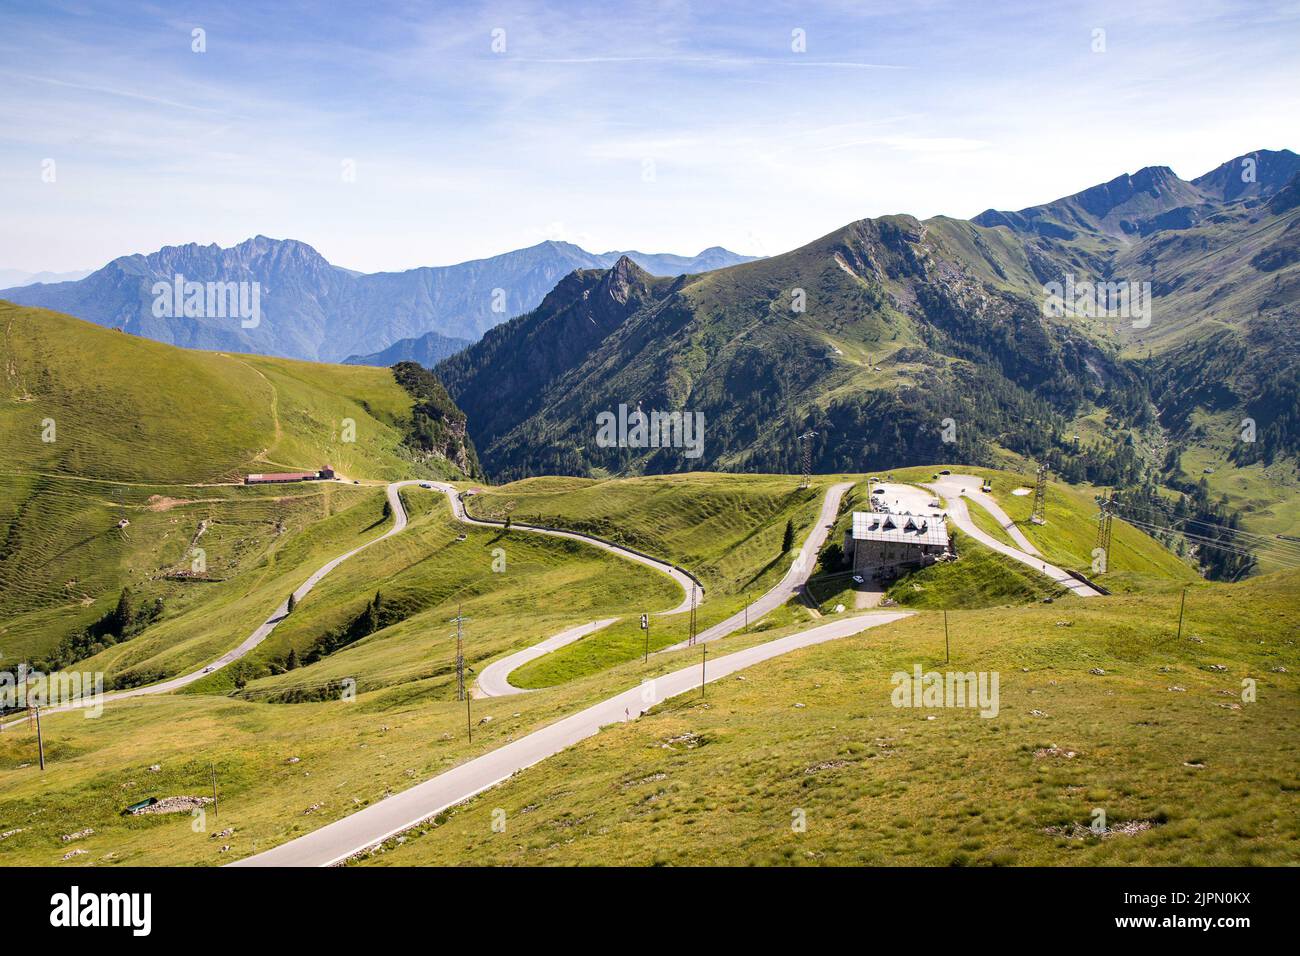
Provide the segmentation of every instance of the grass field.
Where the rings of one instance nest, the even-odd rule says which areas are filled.
[[[448,472],[445,467],[415,465],[401,440],[412,401],[387,369],[320,365],[281,359],[178,349],[54,313],[0,303],[0,333],[4,346],[0,383],[0,585],[0,654],[16,660],[39,658],[111,609],[125,585],[142,601],[163,600],[164,618],[139,638],[114,648],[94,661],[112,676],[169,673],[234,645],[275,606],[266,588],[290,588],[303,563],[331,558],[372,524],[382,499],[379,489],[340,483],[247,488],[238,483],[249,471],[314,469],[328,463],[350,478],[386,479]],[[191,567],[200,548],[212,583],[176,582],[167,575]]]
[[[314,468],[328,463],[350,478],[409,478],[413,469],[401,449],[400,420],[409,415],[412,402],[387,369],[361,366],[328,366],[282,359],[185,350],[108,329],[56,313],[0,302],[0,325],[5,354],[0,381],[0,458],[8,469],[30,474],[58,474],[125,482],[191,483],[236,480],[249,471]],[[355,423],[355,442],[343,440],[346,419]]]
[[[470,498],[472,515],[502,519],[508,512],[519,522],[535,521],[597,535],[677,564],[695,574],[705,586],[705,597],[697,613],[697,631],[721,621],[776,584],[787,571],[792,555],[781,555],[781,540],[786,520],[794,521],[797,543],[807,534],[832,479],[824,476],[802,491],[796,477],[694,473],[690,474],[599,481],[565,478],[527,479]],[[519,687],[536,688],[557,685],[643,655],[647,641],[636,617],[629,617],[519,668],[510,678]],[[689,637],[689,614],[652,619],[648,646],[652,652]]]
[[[620,664],[560,687],[514,697],[472,701],[473,741],[466,740],[466,706],[448,694],[449,674],[443,672],[375,688],[359,682],[357,697],[291,704],[269,703],[270,694],[255,692],[262,682],[250,684],[244,697],[186,694],[139,698],[107,707],[97,720],[75,712],[47,715],[43,724],[49,769],[42,775],[35,765],[36,734],[29,727],[13,728],[0,734],[0,832],[21,831],[0,839],[0,865],[54,865],[73,849],[87,849],[86,855],[67,859],[66,865],[217,865],[290,839],[555,720],[612,693],[695,660],[694,651],[680,651]],[[197,832],[189,815],[123,817],[124,806],[149,796],[208,795],[212,766],[217,774],[220,804],[217,818],[207,817]],[[719,643],[719,652],[791,632],[790,624],[773,621],[760,633],[730,638]],[[95,833],[73,843],[60,837],[89,828]],[[427,656],[446,658],[445,637],[443,645]],[[229,827],[235,832],[215,840],[211,835]],[[573,621],[552,621],[553,630]]]
[[[949,614],[955,665],[1003,672],[1003,720],[949,712],[923,725],[888,706],[888,670],[942,660],[942,622],[934,612],[769,664],[710,690],[707,707],[675,701],[624,731],[609,730],[454,813],[433,833],[375,861],[567,862],[590,858],[634,862],[704,862],[716,838],[722,861],[897,859],[904,862],[1057,862],[1067,846],[1105,857],[1114,840],[1159,841],[1180,818],[1164,806],[1186,804],[1181,790],[1152,809],[1140,781],[1174,778],[1140,713],[1173,700],[1177,747],[1195,747],[1206,769],[1184,768],[1192,784],[1229,778],[1261,788],[1253,798],[1216,809],[1228,825],[1260,836],[1233,849],[1233,859],[1271,860],[1288,845],[1263,820],[1276,809],[1276,779],[1294,785],[1294,715],[1273,694],[1291,678],[1268,669],[1282,661],[1294,672],[1295,583],[1193,587],[1188,604],[1187,641],[1168,651],[1147,646],[1172,634],[1176,594],[1160,593],[1030,606],[970,608],[1035,601],[1045,586],[979,548],[963,546],[960,561],[904,580],[913,607],[967,607]],[[72,848],[88,850],[66,863],[220,863],[293,837],[694,656],[692,651],[656,655],[645,665],[631,614],[676,604],[676,588],[662,575],[575,543],[452,524],[441,495],[408,489],[409,530],[344,564],[305,599],[254,658],[264,664],[350,618],[378,586],[401,619],[316,664],[251,681],[233,697],[226,677],[210,678],[190,693],[112,705],[99,720],[53,714],[45,728],[51,768],[42,779],[31,765],[34,736],[24,729],[0,736],[0,834],[0,863],[59,863]],[[487,661],[585,619],[626,614],[628,635],[569,659],[548,655],[559,685],[516,697],[472,702],[474,741],[464,740],[465,705],[455,702],[450,617],[459,605],[466,613],[470,678]],[[648,495],[645,515],[615,482],[572,488],[555,498],[589,521],[602,522],[601,500],[618,519],[585,530],[634,529],[643,548],[685,565],[691,527],[708,517],[681,513],[739,478],[711,476],[714,492],[671,479]],[[725,582],[764,573],[762,538],[778,539],[787,513],[811,516],[823,487],[783,508],[741,502],[748,524],[730,532],[750,556],[742,560],[715,544],[720,615],[740,593]],[[290,538],[303,540],[293,564],[303,569],[348,536],[378,534],[378,488],[360,488],[358,504]],[[1163,821],[1151,832],[1093,842],[1043,834],[1101,793],[1114,825],[1148,814]],[[120,807],[144,796],[205,795],[210,764],[217,768],[222,810],[196,833],[188,816],[123,818]],[[716,646],[719,654],[812,624],[810,610],[792,602]],[[1260,679],[1262,715],[1215,707],[1239,669]],[[1226,761],[1218,729],[1228,720],[1249,721],[1256,770]],[[356,700],[274,703],[293,689],[333,687],[345,676],[358,680]],[[514,843],[474,833],[475,815],[505,807]],[[265,583],[247,597],[250,618],[272,606],[284,583],[264,569]],[[1033,751],[1059,741],[1091,759],[1033,758]],[[1204,863],[1183,838],[1159,860]],[[789,812],[805,808],[810,829],[790,844]],[[1082,781],[1042,782],[1058,759]],[[1248,613],[1224,615],[1224,594],[1236,594]],[[505,549],[506,573],[490,570],[496,547]],[[1152,683],[1152,675],[1188,688],[1178,695]],[[853,782],[859,768],[881,769],[882,777]],[[96,833],[65,844],[60,837],[88,827]],[[510,793],[537,785],[543,799]],[[1200,670],[1212,662],[1231,667],[1227,674]],[[965,795],[950,808],[955,778]]]
[[[1056,601],[1068,594],[1068,590],[1028,567],[980,545],[957,530],[952,535],[959,555],[957,560],[922,569],[896,581],[885,595],[904,607],[951,610],[1031,603],[1049,597]]]
[[[1043,606],[978,610],[951,615],[952,664],[944,666],[942,620],[932,612],[760,665],[699,697],[678,697],[631,724],[617,725],[460,807],[365,861],[380,864],[757,864],[1123,865],[1292,864],[1300,862],[1297,677],[1298,577],[1294,574],[1233,585],[1201,585],[1191,591],[1183,640],[1175,640],[1176,595],[1132,595]],[[893,707],[891,676],[918,663],[925,669],[1000,672],[1000,710],[989,720],[968,709],[921,710]],[[1099,837],[1088,830],[1100,808],[1111,832]],[[1242,679],[1257,680],[1257,700],[1242,702]],[[492,832],[493,810],[505,811],[506,832]]]

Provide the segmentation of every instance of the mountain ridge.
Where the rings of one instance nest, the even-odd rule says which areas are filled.
[[[47,308],[168,343],[186,347],[333,361],[380,352],[399,341],[433,332],[446,337],[475,340],[488,328],[536,306],[563,276],[575,269],[612,267],[624,253],[593,254],[571,243],[550,240],[492,257],[444,266],[364,274],[333,265],[306,242],[257,235],[230,247],[189,243],[118,257],[82,280],[1,290],[0,297],[24,305]],[[226,315],[157,315],[156,283],[170,284],[178,274],[193,282],[243,283],[257,286],[259,314],[256,324],[231,321]],[[714,246],[693,257],[631,252],[653,269],[710,269],[750,259]]]

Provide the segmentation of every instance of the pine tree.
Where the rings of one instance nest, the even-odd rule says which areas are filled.
[[[373,633],[381,627],[380,620],[381,596],[377,591],[374,598],[369,604],[366,611],[364,633],[369,634]]]
[[[391,516],[392,512],[391,504],[386,497],[383,504],[382,518],[386,520]]]
[[[112,615],[111,623],[113,632],[120,638],[125,637],[134,620],[134,614],[131,603],[131,593],[129,587],[124,587],[121,593],[116,607]]]
[[[298,657],[295,649],[291,648],[287,656],[285,666],[287,670],[291,670],[296,669],[299,665]]]
[[[288,598],[286,608],[286,614],[293,612],[296,606],[296,600],[294,594],[291,592]]]
[[[793,548],[795,534],[792,519],[787,521],[784,532],[782,549],[782,553],[787,553]]]

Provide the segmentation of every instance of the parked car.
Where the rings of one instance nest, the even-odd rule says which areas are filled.
[[[432,489],[432,485],[428,482],[420,482],[418,487],[425,489]]]
[[[864,583],[864,578],[860,575],[853,575],[852,579],[854,583],[860,585]]]

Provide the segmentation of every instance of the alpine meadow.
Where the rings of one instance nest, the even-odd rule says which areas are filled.
[[[1288,3],[711,4],[667,2],[369,5],[366,11],[206,1],[169,12],[118,0],[0,12],[8,122],[0,140],[0,543],[0,866],[24,868],[12,905],[43,933],[192,940],[202,900],[261,919],[274,942],[337,944],[352,912],[383,933],[440,898],[498,899],[552,917],[551,867],[568,869],[583,900],[620,907],[738,880],[792,932],[807,925],[786,900],[817,888],[849,902],[847,884],[813,882],[809,869],[890,868],[870,891],[889,919],[941,919],[956,932],[1005,924],[1102,936],[1158,928],[1214,933],[1286,926],[1284,874],[1300,864],[1300,91],[1300,14]]]

